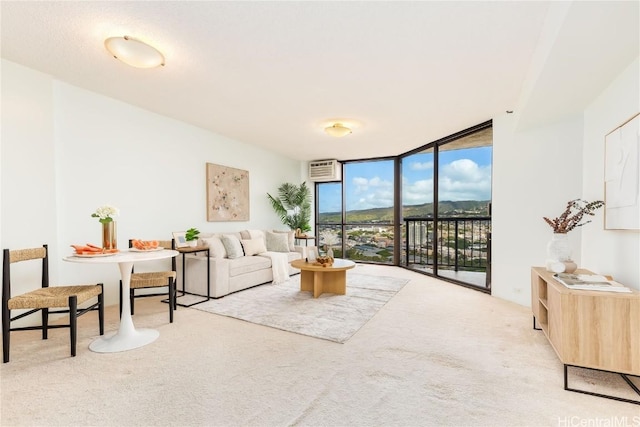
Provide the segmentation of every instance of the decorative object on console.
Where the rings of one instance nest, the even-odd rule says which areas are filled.
[[[546,267],[548,271],[561,272],[566,270],[559,271],[559,264],[571,260],[571,253],[569,244],[567,238],[567,233],[577,227],[582,226],[591,222],[591,220],[583,221],[584,215],[594,216],[596,210],[604,206],[604,202],[599,200],[590,202],[580,199],[576,199],[568,202],[564,212],[558,217],[551,219],[547,217],[543,217],[546,223],[552,227],[554,233],[552,239],[547,245],[547,254]]]
[[[110,205],[104,205],[98,208],[90,217],[99,218],[99,221],[102,225],[102,248],[111,250],[117,248],[117,231],[116,224],[112,217],[119,215],[119,209]]]
[[[546,265],[548,271],[552,271],[557,273],[565,271],[564,261],[570,260],[571,252],[566,233],[554,233],[551,240],[547,243],[547,256]]]
[[[198,239],[198,235],[201,234],[199,230],[195,228],[189,228],[185,233],[185,239],[188,245],[188,246],[195,247],[197,246]]]
[[[310,231],[311,207],[311,194],[306,182],[302,182],[299,186],[291,183],[284,183],[278,189],[278,199],[267,193],[269,199],[274,210],[284,225],[288,226],[292,230],[296,230],[300,229],[300,232]]]
[[[207,183],[207,221],[249,221],[250,212],[249,197],[249,172],[244,170],[229,167],[210,163],[207,163],[206,175]]]
[[[566,273],[572,273],[576,271],[577,269],[577,264],[573,261],[570,259],[568,260],[563,262],[564,266],[565,266],[564,271]]]
[[[591,222],[591,219],[582,223],[583,215],[594,216],[596,210],[604,206],[604,202],[599,200],[590,202],[580,199],[576,199],[568,202],[564,212],[559,217],[552,219],[545,217],[542,218],[552,227],[554,233],[567,233],[577,227],[582,226]]]

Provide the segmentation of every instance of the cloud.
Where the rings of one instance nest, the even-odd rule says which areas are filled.
[[[475,161],[468,159],[459,159],[440,167],[439,184],[439,200],[444,201],[481,200],[491,200],[491,165],[479,166]],[[377,176],[370,178],[360,176],[351,178],[349,183],[345,182],[347,194],[345,210],[357,210],[393,206],[394,200],[394,188],[392,180],[386,180]],[[418,174],[418,179],[411,181],[414,174],[405,173],[403,177],[402,190],[403,205],[414,205],[433,202],[433,181],[432,172]],[[335,210],[339,210],[339,198],[336,193],[335,197],[323,197],[323,202],[332,207],[325,206],[324,212],[329,210],[333,211],[335,199]],[[425,170],[433,167],[433,162],[415,162],[408,169],[413,170]]]
[[[362,177],[355,177],[350,181],[353,183],[351,190],[347,184],[347,202],[346,210],[377,208],[393,206],[394,199],[393,194],[393,183],[377,176],[370,179]]]
[[[469,159],[459,159],[443,166],[441,172],[439,179],[439,200],[446,200],[457,201],[464,200],[489,200],[491,197],[491,165],[481,167],[476,163]]]
[[[429,170],[433,169],[434,164],[433,161],[429,161],[425,162],[412,162],[408,167],[412,170]]]
[[[425,179],[416,181],[412,183],[405,178],[403,178],[403,190],[402,195],[403,205],[414,205],[432,202],[433,200],[433,179]]]
[[[443,201],[482,200],[489,200],[491,196],[491,169],[489,165],[481,167],[471,159],[460,159],[444,165],[440,168],[439,183],[439,199]],[[433,202],[433,178],[421,179],[411,182],[408,177],[403,176],[403,192],[402,197],[404,205],[413,205]]]

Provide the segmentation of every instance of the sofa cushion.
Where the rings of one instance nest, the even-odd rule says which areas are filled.
[[[288,238],[289,251],[293,252],[294,250],[295,252],[295,231],[293,230],[273,230],[274,233],[286,233]]]
[[[234,235],[225,234],[221,236],[221,240],[227,253],[227,258],[232,259],[239,258],[244,256],[243,248],[238,237]]]
[[[260,238],[264,239],[264,231],[260,230],[244,230],[240,232],[241,237],[241,241],[243,239],[246,239],[244,240]]]
[[[210,257],[217,258],[225,258],[227,255],[226,250],[219,236],[212,236],[210,237],[200,238],[198,244],[200,246],[208,246],[210,253]]]
[[[266,252],[266,248],[265,243],[263,238],[257,238],[253,239],[242,239],[241,242],[244,252],[244,256],[251,256],[256,255],[260,253]]]
[[[259,256],[245,256],[243,257],[231,260],[229,267],[229,276],[233,277],[265,269],[271,269],[271,259]]]
[[[276,233],[265,231],[265,237],[266,247],[267,251],[276,252],[289,252],[288,235],[281,233]]]

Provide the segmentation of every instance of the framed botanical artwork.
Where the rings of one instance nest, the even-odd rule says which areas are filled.
[[[640,114],[637,114],[613,130],[605,136],[605,230],[640,230]]]
[[[249,173],[248,171],[215,164],[207,163],[206,167],[207,197],[207,221],[248,221],[250,216],[249,203]]]
[[[175,242],[175,247],[178,248],[190,246],[186,240],[186,232],[173,232],[172,234]]]

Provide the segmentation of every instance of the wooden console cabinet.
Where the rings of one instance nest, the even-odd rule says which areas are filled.
[[[629,293],[575,290],[570,289],[555,280],[552,273],[547,271],[544,267],[532,267],[531,272],[531,305],[534,318],[534,328],[538,326],[544,333],[561,361],[565,366],[565,390],[580,391],[569,389],[567,383],[567,366],[572,366],[613,372],[625,375],[640,376],[640,292],[633,290]],[[587,270],[579,270],[575,273],[594,274]]]

